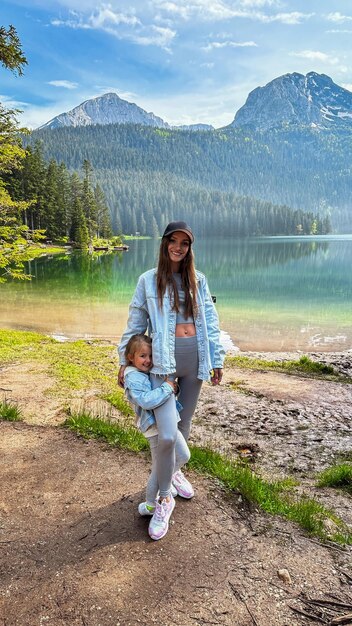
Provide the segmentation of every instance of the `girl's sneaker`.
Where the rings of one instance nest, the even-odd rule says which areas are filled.
[[[150,537],[154,540],[158,540],[164,537],[167,533],[169,524],[169,520],[173,511],[175,505],[175,501],[172,495],[170,495],[169,500],[163,499],[159,502],[158,500],[156,503],[155,511],[151,520],[150,520],[148,532]]]
[[[181,470],[179,470],[173,474],[172,479],[172,485],[176,490],[179,496],[188,499],[192,498],[194,496],[194,492],[193,488],[191,484],[184,475]]]
[[[146,502],[141,502],[138,506],[138,511],[141,516],[151,516],[154,514],[155,510],[155,506],[148,505]]]

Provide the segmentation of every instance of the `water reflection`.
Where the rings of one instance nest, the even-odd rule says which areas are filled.
[[[322,345],[327,337],[331,339],[329,349],[352,346],[352,282],[350,269],[352,264],[352,237],[337,240],[322,238],[271,238],[240,240],[226,239],[195,240],[196,267],[206,274],[212,292],[216,297],[223,328],[241,348],[265,349],[312,348]],[[156,265],[160,241],[132,241],[128,252],[93,257],[76,252],[71,254],[37,259],[29,264],[28,269],[35,278],[30,282],[4,284],[0,286],[0,326],[23,327],[70,335],[92,335],[117,337],[122,331],[126,320],[128,305],[139,274]]]

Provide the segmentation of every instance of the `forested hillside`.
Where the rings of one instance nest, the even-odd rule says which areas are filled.
[[[351,229],[352,215],[350,204],[352,177],[349,155],[350,151],[351,131],[345,129],[338,132],[294,127],[289,127],[260,132],[228,127],[217,131],[197,132],[153,128],[134,125],[97,126],[44,129],[33,133],[30,141],[42,140],[45,157],[64,162],[69,169],[78,169],[85,159],[89,159],[94,171],[95,181],[101,185],[110,208],[114,230],[155,234],[169,218],[180,216],[191,221],[201,232],[233,235],[260,234],[291,234],[299,232],[327,232],[330,226],[329,217],[335,229],[342,232]],[[303,216],[302,210],[310,215]]]

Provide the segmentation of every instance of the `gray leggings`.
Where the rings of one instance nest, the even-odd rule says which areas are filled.
[[[146,501],[148,505],[153,505],[157,497],[159,489],[157,474],[157,460],[158,456],[157,452],[158,446],[158,435],[148,438],[150,446],[152,461],[152,466],[151,473],[148,480],[146,490]],[[173,472],[178,471],[181,467],[187,463],[190,457],[190,454],[188,446],[181,432],[178,429],[175,448],[175,465]]]
[[[180,391],[178,398],[183,407],[180,416],[181,420],[178,425],[178,418],[176,407],[175,396],[171,396],[164,404],[154,410],[158,432],[158,441],[155,453],[156,457],[155,465],[160,497],[166,497],[170,494],[172,474],[175,470],[175,450],[178,432],[180,430],[186,442],[188,441],[192,417],[194,413],[202,385],[202,381],[197,378],[198,366],[197,338],[195,337],[175,338],[175,345],[176,371],[174,375],[178,380]],[[164,380],[164,376],[150,374],[152,389],[159,387]]]

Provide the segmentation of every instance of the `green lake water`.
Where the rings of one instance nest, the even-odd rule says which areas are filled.
[[[296,238],[256,238],[243,240],[223,239],[197,240],[194,247],[197,268],[206,274],[219,314],[226,347],[237,346],[244,350],[346,350],[352,348],[352,235]],[[125,326],[129,303],[139,274],[155,265],[159,246],[159,241],[140,240],[129,242],[130,248],[128,252],[91,257],[77,253],[42,258],[32,262],[28,268],[34,277],[31,281],[6,283],[0,286],[0,327],[33,330],[48,333],[62,339],[66,337],[103,338],[117,342]]]

